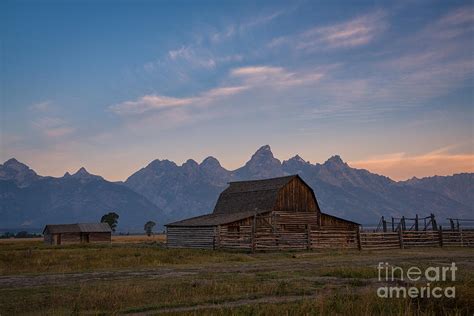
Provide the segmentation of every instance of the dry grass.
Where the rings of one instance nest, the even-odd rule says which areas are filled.
[[[460,291],[459,296],[462,298],[449,300],[443,299],[437,300],[389,299],[383,299],[378,297],[372,288],[363,288],[359,290],[355,290],[351,288],[340,288],[323,294],[310,299],[306,298],[295,302],[254,304],[235,307],[201,309],[198,314],[207,315],[260,315],[264,316],[283,315],[360,315],[368,316],[373,315],[398,315],[472,315],[474,307],[471,302],[465,301],[466,296],[470,296],[471,301],[473,296],[473,291]],[[165,313],[167,315],[196,315],[195,311]]]
[[[222,315],[264,315],[341,314],[366,315],[457,314],[462,315],[472,313],[474,304],[474,249],[433,248],[361,252],[353,251],[289,252],[251,254],[247,253],[177,249],[165,249],[158,235],[152,239],[145,236],[117,236],[111,245],[76,245],[56,247],[44,246],[42,242],[29,240],[4,242],[0,245],[0,273],[5,280],[14,274],[30,275],[30,279],[48,276],[50,281],[33,285],[19,285],[0,288],[0,314],[58,315],[82,313],[103,314],[128,313],[144,311],[157,312],[165,309],[182,308],[169,314],[180,313]],[[416,265],[420,267],[445,264],[455,261],[459,267],[459,278],[456,283],[457,296],[455,300],[431,300],[381,299],[375,296],[374,282],[377,276],[376,265],[380,260],[403,266]],[[66,283],[63,278],[54,279],[57,273],[96,271],[87,278],[79,278]],[[279,301],[287,297],[296,297],[298,301]],[[208,307],[213,304],[219,304],[213,308]]]
[[[143,235],[116,235],[112,236],[112,243],[147,243],[152,242],[165,243],[166,239],[166,235],[164,234],[156,234],[151,236]]]
[[[70,245],[60,246],[48,246],[40,242],[31,241],[22,243],[16,242],[4,243],[0,248],[0,275],[22,274],[83,272],[124,269],[138,269],[180,265],[217,263],[225,261],[230,262],[252,261],[252,257],[243,253],[236,253],[216,252],[207,250],[165,249],[162,244],[157,242],[143,243],[126,243]]]
[[[5,238],[0,239],[0,245],[4,244],[21,243],[42,242],[43,240],[42,236],[37,238]]]
[[[214,303],[276,295],[303,295],[314,290],[315,286],[311,282],[298,280],[286,281],[274,280],[258,281],[251,275],[219,275],[207,274],[196,277],[178,277],[170,279],[150,280],[145,278],[132,280],[119,280],[112,282],[89,282],[66,286],[55,286],[26,289],[0,290],[0,304],[6,314],[36,313],[40,311],[44,314],[69,314],[75,311],[79,311],[91,313],[107,313],[132,312],[182,306],[193,306],[205,303]],[[25,301],[30,304],[21,304]]]
[[[143,235],[112,235],[112,243],[130,243],[151,242],[157,242],[164,243],[166,239],[166,234],[155,234],[151,236]],[[0,239],[0,245],[3,244],[21,243],[42,242],[44,238],[39,237],[37,238],[16,238]]]

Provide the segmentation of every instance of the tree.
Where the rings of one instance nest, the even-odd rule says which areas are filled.
[[[0,234],[0,238],[4,238],[6,239],[15,237],[15,234],[10,232],[7,232],[3,233],[1,236]]]
[[[148,221],[144,226],[144,229],[147,235],[150,236],[151,236],[152,232],[154,226],[156,226],[156,223],[152,221]]]
[[[101,221],[103,223],[108,223],[114,233],[118,222],[119,216],[117,213],[113,212],[110,212],[102,216]]]
[[[29,236],[28,232],[26,231],[21,231],[17,233],[15,237],[18,238],[28,238]]]

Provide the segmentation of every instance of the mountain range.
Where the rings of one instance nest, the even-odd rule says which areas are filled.
[[[283,162],[274,157],[270,146],[261,146],[244,166],[235,170],[225,170],[216,158],[210,156],[199,163],[191,159],[180,166],[169,160],[155,160],[133,174],[124,182],[110,182],[99,176],[89,174],[83,167],[73,175],[67,173],[59,178],[39,176],[27,166],[12,158],[0,166],[0,227],[40,227],[47,223],[97,221],[105,212],[116,211],[120,215],[119,230],[139,230],[147,220],[154,220],[161,226],[167,222],[211,212],[220,192],[232,181],[268,178],[298,173],[314,190],[321,208],[325,212],[362,223],[377,223],[382,215],[387,217],[412,216],[417,213],[423,216],[433,213],[443,220],[447,217],[467,218],[472,216],[474,209],[474,173],[465,173],[442,177],[438,176],[397,182],[387,177],[351,167],[338,156],[333,156],[322,164],[312,164],[297,155]]]
[[[153,220],[157,222],[162,218],[159,208],[146,198],[122,185],[107,181],[99,176],[89,174],[84,168],[79,169],[74,175],[68,173],[59,178],[39,176],[27,166],[14,159],[10,159],[0,166],[0,228],[13,228],[24,227],[41,228],[46,224],[78,222],[97,222],[106,212],[115,211],[120,215],[120,222],[126,223],[126,227],[137,230],[142,228],[145,220]]]

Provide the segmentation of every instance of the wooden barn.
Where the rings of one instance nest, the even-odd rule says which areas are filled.
[[[52,245],[57,245],[81,243],[100,243],[111,242],[111,233],[112,231],[110,227],[107,223],[80,223],[78,224],[68,224],[46,225],[43,231],[44,239],[44,243]]]
[[[310,248],[317,240],[311,240],[311,231],[325,229],[351,231],[357,231],[360,224],[322,213],[313,190],[297,175],[261,180],[232,182],[220,195],[214,209],[213,213],[167,224],[167,246],[173,248],[181,247],[214,249],[219,248],[267,249],[298,248]]]

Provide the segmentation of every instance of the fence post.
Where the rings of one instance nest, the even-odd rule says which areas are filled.
[[[307,250],[311,250],[311,236],[310,225],[308,224],[306,224],[307,240]]]
[[[463,237],[462,228],[459,228],[460,240],[461,245],[463,248],[464,244]]]
[[[216,250],[216,229],[215,227],[214,232],[213,241],[212,250]]]
[[[255,252],[256,244],[255,240],[256,222],[256,213],[253,218],[252,228],[251,233],[251,249],[252,253]]]
[[[361,251],[362,249],[361,239],[360,230],[360,226],[357,226],[357,235],[356,233],[357,242],[358,250]]]
[[[443,247],[443,234],[442,227],[440,224],[438,232],[439,234],[439,243],[440,247]]]
[[[435,216],[432,212],[431,214],[432,228],[434,230],[436,230],[438,226],[437,225],[436,221]]]
[[[402,228],[401,226],[398,232],[399,232],[399,241],[400,249],[404,249],[403,234]]]

